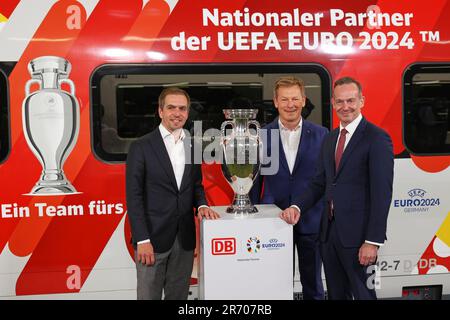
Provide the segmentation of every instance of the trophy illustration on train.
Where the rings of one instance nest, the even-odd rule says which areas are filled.
[[[42,165],[42,174],[30,193],[32,195],[61,195],[78,193],[75,188],[66,177],[63,170],[64,163],[70,154],[76,143],[80,125],[80,114],[79,105],[75,96],[75,87],[69,76],[71,69],[71,65],[66,59],[55,56],[43,56],[31,60],[28,65],[28,70],[31,75],[31,79],[27,81],[25,88],[26,96],[23,102],[23,128],[25,137],[29,147]],[[61,87],[64,82],[70,87],[70,92],[64,91]],[[34,83],[39,85],[39,90],[31,92],[31,87]]]

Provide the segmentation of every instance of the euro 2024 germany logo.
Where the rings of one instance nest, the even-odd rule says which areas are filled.
[[[258,237],[254,236],[256,237],[250,237],[247,241],[247,251],[250,253],[257,253],[261,248],[261,243],[259,237]]]

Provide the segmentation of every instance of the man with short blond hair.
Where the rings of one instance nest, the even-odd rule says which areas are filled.
[[[261,196],[257,198],[256,202],[267,204],[274,204],[284,210],[290,206],[295,195],[305,192],[306,187],[313,176],[315,163],[324,137],[327,133],[327,129],[302,118],[302,110],[306,103],[305,86],[301,79],[290,76],[278,78],[274,86],[274,104],[280,115],[263,129],[267,129],[267,137],[271,137],[274,132],[280,134],[275,134],[275,141],[268,139],[262,145],[267,149],[263,154],[270,154],[273,159],[272,150],[279,150],[278,160],[279,164],[278,170],[275,174],[263,176],[263,190]],[[324,299],[324,293],[321,274],[322,263],[320,255],[318,236],[322,204],[318,203],[315,207],[310,209],[308,217],[294,226],[294,240],[298,255],[298,265],[304,300],[319,300]],[[252,190],[252,197],[254,200],[257,190]],[[279,149],[274,146],[281,142]]]
[[[286,77],[281,77],[276,80],[274,87],[274,97],[277,98],[279,89],[282,87],[297,87],[300,89],[302,97],[306,97],[305,90],[305,86],[303,80],[299,78],[292,76],[284,76]]]

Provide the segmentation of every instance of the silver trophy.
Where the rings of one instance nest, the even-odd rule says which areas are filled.
[[[63,165],[76,143],[79,131],[80,115],[79,106],[75,94],[75,85],[68,77],[71,70],[71,64],[63,58],[54,56],[42,56],[30,61],[28,67],[32,79],[27,82],[25,87],[26,97],[23,103],[23,128],[28,145],[41,164],[43,169],[40,179],[29,193],[39,195],[48,195],[77,193],[76,189],[66,178],[63,171]],[[30,93],[31,86],[34,82],[40,86],[40,90]],[[67,83],[70,88],[70,93],[61,89],[62,83]]]
[[[258,212],[257,208],[252,205],[248,195],[259,172],[260,166],[260,150],[262,146],[260,134],[260,124],[255,120],[258,110],[256,109],[225,109],[224,113],[227,120],[222,123],[221,128],[221,141],[224,153],[224,160],[222,166],[222,173],[230,185],[235,193],[233,203],[227,208],[226,212],[238,214],[247,213],[254,213]],[[227,126],[231,126],[231,130],[226,130]],[[250,126],[254,126],[255,130],[251,130]]]

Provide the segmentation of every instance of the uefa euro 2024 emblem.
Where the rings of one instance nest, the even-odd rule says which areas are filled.
[[[261,243],[259,237],[250,237],[247,241],[247,251],[250,253],[258,253],[261,248]]]

